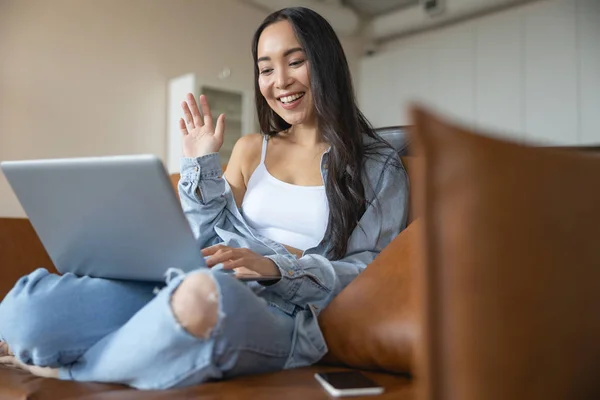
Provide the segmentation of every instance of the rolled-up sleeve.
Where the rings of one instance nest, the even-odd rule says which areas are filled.
[[[224,217],[224,211],[227,204],[226,192],[227,186],[223,174],[219,153],[212,153],[205,156],[196,158],[182,158],[180,180],[178,184],[178,190],[182,208],[194,235],[200,247],[205,247],[220,241],[214,229]]]

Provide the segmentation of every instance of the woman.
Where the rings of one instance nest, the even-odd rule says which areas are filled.
[[[224,115],[213,121],[206,98],[200,96],[201,115],[193,95],[182,104],[185,118],[180,121],[184,149],[179,190],[182,206],[210,268],[220,263],[222,269],[273,277],[270,281],[244,284],[231,275],[206,268],[171,279],[157,295],[153,294],[154,285],[66,275],[59,277],[40,269],[20,279],[0,306],[0,335],[4,339],[2,362],[16,364],[38,375],[81,381],[118,382],[145,389],[180,387],[217,379],[309,365],[319,360],[328,350],[317,322],[317,314],[405,227],[407,211],[407,176],[395,151],[376,135],[356,106],[348,67],[342,48],[330,25],[315,12],[302,8],[288,8],[270,15],[257,30],[253,42],[257,107],[262,133],[245,136],[237,142],[223,180],[217,152],[223,143]]]

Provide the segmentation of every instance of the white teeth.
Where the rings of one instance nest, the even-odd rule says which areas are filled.
[[[298,94],[297,94],[289,96],[281,97],[280,100],[283,103],[289,103],[295,100],[296,100],[304,95],[304,93],[300,93]]]

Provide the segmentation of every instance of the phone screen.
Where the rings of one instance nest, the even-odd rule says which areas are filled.
[[[318,375],[336,389],[356,389],[376,388],[381,387],[358,371],[345,371],[343,372],[319,373]]]

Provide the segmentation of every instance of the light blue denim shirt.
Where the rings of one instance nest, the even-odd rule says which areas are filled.
[[[199,158],[183,158],[181,164],[181,176],[178,186],[182,207],[200,248],[220,243],[234,247],[244,247],[273,260],[280,270],[282,278],[270,286],[253,283],[249,284],[255,292],[267,302],[296,318],[296,343],[286,368],[308,365],[317,361],[326,353],[327,349],[317,322],[317,314],[376,257],[406,226],[408,213],[409,188],[407,174],[396,152],[391,148],[383,148],[378,154],[366,156],[363,177],[367,207],[349,239],[346,255],[341,259],[333,261],[327,258],[330,242],[326,236],[318,246],[306,250],[300,258],[290,253],[283,245],[258,234],[244,219],[234,200],[230,186],[224,178],[220,159],[217,152]],[[321,159],[321,170],[324,181],[326,179],[329,153],[325,152]]]

